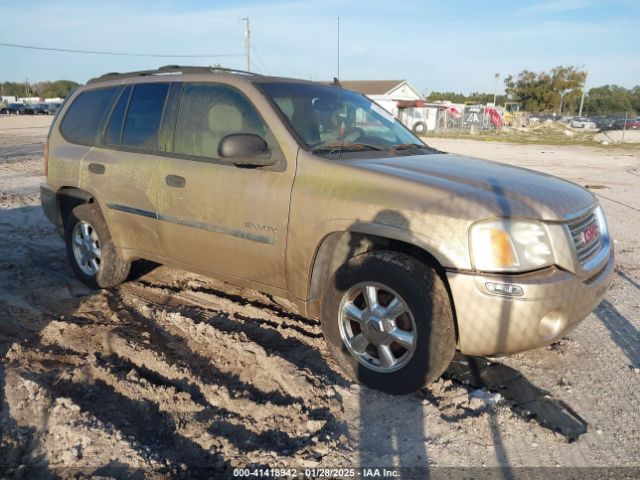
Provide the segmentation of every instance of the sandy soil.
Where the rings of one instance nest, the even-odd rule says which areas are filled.
[[[599,133],[594,136],[594,140],[598,142],[621,143],[640,143],[640,130],[629,130],[625,131],[619,130],[612,131]]]
[[[528,146],[458,140],[428,140],[436,148],[517,164],[558,175],[591,187],[606,209],[618,252],[617,275],[608,297],[569,337],[551,347],[499,360],[522,372],[533,383],[570,405],[589,425],[588,432],[571,445],[560,436],[516,416],[504,402],[492,407],[470,398],[466,389],[442,379],[428,392],[393,398],[355,385],[343,378],[326,351],[318,324],[289,313],[265,294],[236,288],[208,278],[147,263],[137,264],[130,281],[111,291],[90,291],[75,279],[68,265],[63,244],[41,212],[37,189],[42,177],[42,146],[50,119],[42,117],[0,117],[0,462],[0,476],[10,478],[90,477],[163,478],[232,476],[233,468],[255,466],[298,469],[315,468],[401,467],[404,477],[423,478],[429,466],[432,479],[471,472],[476,478],[519,475],[518,467],[567,467],[584,478],[582,467],[640,467],[640,373],[640,294],[640,247],[637,237],[640,214],[640,153],[626,150]],[[436,467],[478,467],[474,470],[443,470]]]

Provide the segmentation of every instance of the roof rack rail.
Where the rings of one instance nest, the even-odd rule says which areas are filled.
[[[213,73],[220,72],[260,76],[256,73],[247,71],[214,66],[189,66],[167,65],[151,70],[145,70],[121,73],[117,72],[111,72],[91,79],[86,83],[89,84],[118,79],[142,76],[164,75],[171,74],[194,73]]]

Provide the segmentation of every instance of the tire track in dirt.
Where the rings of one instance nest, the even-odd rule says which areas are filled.
[[[105,446],[102,453],[96,451],[96,439],[111,436],[126,453],[131,463],[174,478],[188,465],[190,472],[228,474],[234,466],[287,466],[309,462],[316,463],[323,455],[345,445],[347,429],[335,383],[346,382],[326,364],[316,345],[321,342],[315,322],[298,322],[295,315],[288,315],[276,305],[252,306],[266,300],[216,296],[219,291],[201,285],[177,291],[158,278],[154,282],[135,282],[76,301],[69,314],[52,317],[28,347],[7,355],[7,367],[17,389],[33,381],[48,400],[42,410],[46,412],[54,400],[64,398],[69,411],[64,418],[73,417],[79,428],[71,429],[59,448],[45,434],[46,441],[33,438],[26,444],[37,445],[48,466],[83,467],[83,459],[90,451],[94,462],[108,464],[115,451]],[[15,399],[10,402],[12,415],[39,431],[43,426],[28,417],[33,407]],[[274,314],[261,314],[263,307]]]
[[[140,289],[134,283],[122,287],[127,293],[123,298],[141,298],[145,303],[129,310],[140,321],[145,321],[151,308],[156,334],[160,333],[160,338],[154,336],[153,343],[165,342],[162,351],[172,353],[171,363],[176,365],[176,353],[192,373],[208,379],[223,380],[222,384],[235,386],[226,393],[233,398],[246,396],[253,402],[277,410],[281,416],[290,417],[293,409],[310,418],[287,418],[295,424],[309,424],[308,419],[327,424],[326,431],[338,433],[343,429],[335,414],[341,414],[341,406],[332,380],[336,379],[344,383],[340,376],[327,367],[315,346],[304,343],[297,331],[287,337],[277,331],[272,322],[263,322],[253,317],[241,315],[241,321],[237,322],[238,313],[228,314],[234,310],[233,306],[224,305],[224,310],[212,309],[211,304],[206,306],[195,304],[188,289],[169,296],[164,293],[158,298],[157,289]],[[115,312],[120,307],[112,302],[111,307]],[[150,295],[150,290],[156,291]]]

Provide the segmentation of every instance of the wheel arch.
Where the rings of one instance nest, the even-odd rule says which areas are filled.
[[[76,187],[61,187],[57,193],[58,212],[60,221],[60,226],[64,226],[67,217],[74,208],[79,205],[89,203],[97,203],[94,195],[87,191]]]
[[[351,258],[362,253],[378,250],[389,250],[401,252],[410,255],[435,269],[440,273],[444,273],[443,259],[438,253],[434,254],[430,250],[423,247],[398,234],[385,234],[358,229],[358,230],[335,231],[325,236],[316,249],[312,264],[311,273],[308,284],[308,297],[310,301],[320,297],[322,286],[328,277],[336,271],[338,267]],[[410,231],[407,236],[410,237]]]
[[[438,276],[442,279],[448,295],[453,317],[456,343],[459,339],[456,308],[446,273],[446,258],[436,251],[416,242],[409,232],[405,232],[408,236],[404,238],[396,232],[376,233],[362,229],[359,230],[335,231],[325,236],[316,250],[312,265],[308,286],[307,316],[311,318],[318,318],[320,311],[320,299],[325,282],[342,264],[355,256],[365,253],[378,250],[389,250],[403,253],[413,257],[435,270]]]

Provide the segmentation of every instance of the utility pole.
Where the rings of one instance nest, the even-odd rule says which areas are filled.
[[[585,79],[582,88],[582,93],[578,116],[581,117],[582,115],[584,100],[585,96],[586,82],[587,78],[585,75]]]
[[[338,15],[337,20],[337,78],[340,79],[340,18]]]
[[[246,69],[249,73],[251,70],[250,47],[250,21],[248,17],[242,19],[245,23],[245,27],[244,42],[246,57]]]
[[[499,73],[496,73],[495,76],[494,95],[494,97],[493,104],[495,108],[497,105],[496,100],[497,102],[497,90],[498,82],[500,75]]]

